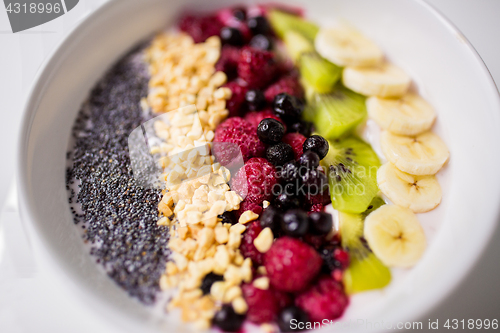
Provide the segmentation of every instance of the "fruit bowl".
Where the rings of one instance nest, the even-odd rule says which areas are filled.
[[[497,221],[500,196],[500,177],[494,172],[500,163],[495,143],[500,139],[497,129],[500,125],[500,104],[496,88],[480,58],[460,33],[425,2],[388,0],[369,2],[358,0],[335,0],[310,2],[293,1],[293,5],[305,8],[307,16],[323,24],[336,20],[344,20],[355,26],[380,46],[391,61],[406,70],[418,84],[419,93],[435,107],[439,118],[433,129],[443,138],[451,153],[451,159],[439,176],[444,195],[439,208],[421,218],[429,243],[424,258],[411,270],[395,271],[395,281],[381,292],[364,293],[353,297],[350,306],[341,321],[365,319],[375,322],[388,322],[421,320],[453,290],[472,268],[488,242]],[[38,75],[27,100],[19,147],[19,173],[20,203],[23,218],[34,226],[36,246],[59,274],[62,288],[70,288],[75,296],[124,329],[157,332],[162,330],[189,331],[176,314],[166,314],[143,306],[130,298],[106,276],[88,255],[72,223],[65,190],[65,157],[71,128],[79,108],[91,88],[106,69],[135,44],[171,23],[183,9],[211,10],[228,5],[229,1],[202,2],[149,0],[145,1],[116,0],[108,2],[80,23],[49,58]]]

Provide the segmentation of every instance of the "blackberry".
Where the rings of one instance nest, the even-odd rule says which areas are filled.
[[[289,195],[285,193],[281,193],[275,198],[274,202],[276,207],[281,210],[285,211],[289,209],[296,208],[300,207],[300,202],[298,198],[294,195]]]
[[[314,212],[309,215],[310,227],[312,233],[318,235],[326,235],[332,230],[333,226],[333,222],[332,217],[330,214],[323,212]]]
[[[287,182],[292,182],[298,179],[299,177],[299,166],[297,162],[293,161],[288,161],[290,162],[285,163],[278,173],[278,177],[283,181],[289,183]]]
[[[315,153],[311,151],[307,151],[303,153],[303,154],[299,159],[299,164],[303,167],[307,168],[308,170],[312,170],[316,169],[319,165],[320,160],[318,155]]]
[[[281,142],[267,148],[265,154],[266,159],[274,165],[277,166],[281,166],[290,161],[294,159],[294,152],[291,146],[288,144]]]
[[[261,16],[255,16],[257,17],[252,17],[248,19],[247,25],[250,30],[254,35],[261,34],[265,35],[269,33],[270,31],[270,26],[268,21],[265,17]]]
[[[292,124],[300,120],[303,110],[303,106],[301,102],[297,98],[286,93],[281,93],[276,95],[273,102],[273,108],[274,112],[288,124]]]
[[[290,306],[285,308],[279,313],[277,321],[279,327],[281,332],[288,332],[301,331],[305,329],[307,321],[309,323],[309,318],[307,314],[303,310],[296,306]],[[291,324],[293,320],[295,324],[303,323],[299,326],[304,328],[300,330],[296,324],[292,329]]]
[[[246,18],[246,12],[244,8],[234,8],[232,14],[233,12],[233,16],[239,21],[244,21]]]
[[[268,206],[264,211],[260,217],[260,224],[262,228],[264,228],[268,227],[272,230],[275,235],[280,232],[282,218],[282,214],[279,210],[272,206]]]
[[[222,331],[227,332],[235,332],[239,331],[245,319],[245,315],[240,315],[236,313],[231,305],[225,303],[221,308],[215,315],[212,321],[212,325],[219,327]]]
[[[305,137],[309,137],[311,134],[313,130],[313,126],[311,122],[304,121],[300,121],[293,124],[288,127],[288,132],[291,133],[299,133],[305,136]]]
[[[340,248],[339,246],[328,244],[319,250],[320,255],[323,260],[323,270],[328,273],[335,270],[336,269],[341,269],[343,266],[341,262],[335,258],[335,251]]]
[[[271,118],[267,118],[262,120],[259,124],[257,128],[257,134],[259,138],[263,143],[270,144],[275,144],[281,141],[282,138],[285,133],[285,128],[280,122],[275,119]]]
[[[318,135],[314,135],[308,138],[307,138],[303,145],[303,151],[305,152],[309,150],[313,151],[314,152],[318,155],[321,160],[327,155],[329,149],[329,145],[326,139]]]
[[[245,97],[248,109],[251,111],[255,111],[263,109],[266,103],[266,101],[264,95],[262,91],[257,89],[253,89],[246,92]]]
[[[216,282],[218,281],[222,281],[224,276],[213,273],[209,273],[203,278],[202,283],[200,288],[202,291],[204,296],[210,293],[211,286]]]
[[[263,50],[268,51],[272,50],[273,48],[273,44],[272,40],[268,37],[264,35],[260,34],[258,34],[253,37],[250,41],[249,45],[254,48]]]
[[[244,44],[244,41],[242,33],[238,29],[230,27],[223,27],[220,31],[220,37],[223,44],[227,44],[235,46],[240,46]]]
[[[232,225],[233,225],[239,222],[238,221],[233,211],[227,211],[220,215],[217,217],[222,219],[221,223],[228,223]]]
[[[305,235],[308,231],[309,227],[309,221],[307,213],[298,209],[294,209],[286,212],[283,216],[281,224],[282,229],[286,235],[293,237],[301,237]]]

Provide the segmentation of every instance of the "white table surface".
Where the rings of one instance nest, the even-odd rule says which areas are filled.
[[[4,126],[0,131],[0,151],[3,157],[0,167],[0,207],[4,207],[0,220],[0,333],[48,332],[52,333],[95,332],[115,333],[119,331],[102,318],[59,289],[51,271],[38,261],[15,211],[16,203],[8,193],[14,191],[12,180],[14,176],[17,133],[21,118],[21,110],[25,96],[41,63],[71,27],[106,0],[80,0],[79,4],[71,11],[55,20],[23,32],[12,34],[4,8],[0,4],[0,112]],[[460,287],[442,304],[432,311],[428,318],[443,321],[449,318],[465,319],[492,318],[500,319],[500,265],[498,259],[500,255],[500,228],[482,259]],[[428,0],[432,4],[455,24],[472,43],[488,67],[496,82],[500,82],[500,0]]]

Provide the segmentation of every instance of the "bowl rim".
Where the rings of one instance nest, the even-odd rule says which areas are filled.
[[[36,222],[37,218],[32,209],[23,199],[28,197],[29,187],[25,176],[28,172],[27,153],[26,149],[30,136],[34,116],[37,110],[39,100],[42,98],[45,84],[51,80],[51,73],[58,58],[64,57],[65,50],[86,25],[98,17],[110,7],[115,5],[120,0],[110,0],[101,4],[90,13],[86,15],[67,32],[55,48],[51,50],[40,66],[32,82],[24,101],[22,119],[17,139],[16,176],[16,181],[18,188],[19,211],[23,222],[28,220],[34,231],[36,241],[41,244],[48,257],[48,264],[59,273],[65,272],[55,250],[47,239],[40,235],[42,228],[40,224]],[[486,235],[483,242],[475,247],[468,261],[464,262],[460,274],[456,275],[446,287],[442,289],[430,300],[427,307],[420,307],[409,317],[404,319],[410,320],[423,319],[424,315],[429,314],[448,298],[470,274],[479,261],[492,241],[494,230],[499,224],[500,212],[500,204],[496,209],[495,219],[488,221]],[[466,46],[467,51],[475,59],[488,83],[495,93],[490,94],[491,99],[495,104],[494,108],[500,111],[500,95],[496,84],[489,70],[480,55],[470,42],[452,22],[447,18],[433,5],[426,0],[411,0],[422,7],[445,27],[449,32],[458,36]]]

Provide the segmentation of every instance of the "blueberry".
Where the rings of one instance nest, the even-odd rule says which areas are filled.
[[[236,46],[240,46],[244,43],[242,34],[238,29],[230,27],[223,27],[220,31],[220,35],[222,43]]]
[[[291,182],[299,178],[299,167],[298,163],[294,161],[290,161],[290,162],[285,163],[281,169],[280,169],[278,174],[279,178],[285,182]]]
[[[299,159],[299,164],[304,167],[310,170],[316,169],[319,165],[320,160],[318,155],[315,153],[311,151],[307,151],[303,153],[303,154]]]
[[[204,296],[210,293],[210,291],[212,284],[218,281],[222,281],[224,276],[213,273],[209,273],[203,278],[202,283],[200,288],[202,291]]]
[[[232,14],[233,12],[233,16],[239,21],[244,21],[246,18],[246,13],[244,9],[242,8],[234,8]]]
[[[313,127],[311,122],[304,121],[301,121],[294,123],[290,126],[288,126],[288,132],[293,133],[299,133],[305,136],[305,137],[309,137],[313,130],[312,126]]]
[[[227,211],[220,215],[217,217],[222,219],[221,223],[229,223],[232,225],[236,224],[238,221],[233,212],[231,211]]]
[[[212,325],[219,327],[222,331],[229,332],[235,332],[239,331],[245,319],[245,315],[240,315],[236,313],[231,305],[225,304],[221,308],[215,315],[212,321]]]
[[[265,97],[262,91],[257,89],[255,90],[251,90],[247,91],[245,95],[245,99],[247,103],[248,109],[252,111],[260,110],[265,106],[266,102]]]
[[[293,195],[289,195],[285,193],[281,193],[275,198],[274,202],[276,207],[280,210],[285,211],[289,209],[296,208],[300,206],[300,202],[298,198],[297,197]]]
[[[250,42],[249,45],[254,48],[266,51],[268,51],[272,50],[273,46],[273,44],[270,38],[265,36],[266,35],[258,34],[253,37]]]
[[[262,228],[264,228],[269,227],[273,232],[276,235],[279,231],[281,227],[282,213],[276,208],[272,206],[268,206],[264,211],[260,217],[260,224]]]
[[[302,184],[308,189],[308,194],[314,196],[323,193],[328,185],[327,179],[326,175],[322,172],[316,169],[307,170],[302,177]]]
[[[267,147],[265,155],[266,159],[271,163],[276,166],[281,166],[290,161],[294,159],[294,152],[292,147],[288,144],[281,142],[274,145]]]
[[[273,109],[275,113],[287,123],[291,124],[299,120],[302,114],[303,110],[303,106],[301,102],[297,98],[286,93],[281,93],[276,95],[273,102]]]
[[[304,327],[305,330],[306,325],[309,321],[309,317],[303,310],[296,306],[291,305],[285,308],[279,313],[277,322],[281,332],[291,332],[304,330],[298,328],[298,324],[301,323],[300,327]],[[296,323],[292,329],[292,322]]]
[[[317,235],[326,235],[332,230],[333,224],[332,216],[330,214],[323,212],[314,212],[309,215],[310,226],[311,232]]]
[[[321,160],[327,155],[329,149],[329,145],[326,139],[318,135],[313,135],[305,140],[303,146],[303,151],[305,152],[309,150],[310,150],[314,152],[318,155]]]
[[[282,123],[277,120],[273,118],[264,118],[259,124],[257,128],[257,134],[259,138],[263,143],[270,144],[275,144],[281,141],[282,138],[285,133],[285,129]]]
[[[291,182],[285,185],[285,186],[283,189],[283,193],[285,193],[289,195],[293,195],[298,196],[297,190],[299,183],[297,180],[295,182]]]
[[[323,268],[326,273],[330,272],[334,270],[342,267],[342,263],[338,260],[336,259],[334,254],[335,250],[339,248],[337,245],[329,244],[327,245],[326,245],[318,251],[320,255],[323,260]]]
[[[268,21],[265,17],[261,16],[257,16],[255,17],[249,18],[247,24],[248,27],[254,35],[261,34],[265,35],[269,33],[270,31],[270,26]]]
[[[309,228],[309,221],[307,213],[301,210],[297,209],[293,209],[287,211],[283,216],[281,225],[282,229],[286,235],[293,237],[300,237],[304,236],[307,232]]]

